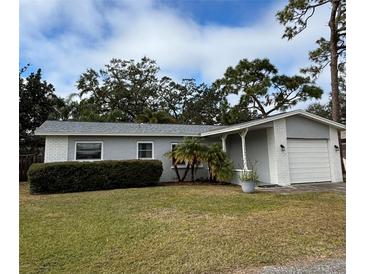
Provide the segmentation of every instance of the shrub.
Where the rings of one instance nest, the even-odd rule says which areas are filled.
[[[162,173],[162,165],[161,161],[155,160],[124,160],[120,161],[106,161],[84,162],[69,162],[43,163],[33,164],[28,171],[28,178],[30,186],[30,193],[34,194],[39,193],[56,193],[77,192],[99,190],[121,188],[136,187],[156,185]]]

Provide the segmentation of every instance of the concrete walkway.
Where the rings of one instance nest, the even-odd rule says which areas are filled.
[[[281,194],[284,194],[300,192],[329,192],[346,193],[346,183],[312,183],[308,184],[294,184],[289,186],[283,187],[279,186],[271,187],[257,187],[256,189],[260,192],[269,192]]]
[[[289,266],[269,266],[265,267],[257,273],[264,274],[328,274],[346,274],[346,262],[344,258],[339,259],[333,259],[325,261],[318,262],[306,264],[300,264]]]

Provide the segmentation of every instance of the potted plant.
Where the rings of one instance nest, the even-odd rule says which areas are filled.
[[[259,178],[256,170],[254,169],[250,170],[243,170],[240,175],[241,186],[244,193],[253,193],[255,190],[255,186]]]

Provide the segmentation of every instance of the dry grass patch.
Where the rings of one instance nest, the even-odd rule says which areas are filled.
[[[333,193],[313,193],[282,195],[263,193],[248,195],[241,192],[238,186],[172,186],[65,194],[34,196],[27,194],[26,187],[22,185],[20,200],[20,267],[22,273],[52,272],[57,273],[114,273],[218,273],[267,265],[282,264],[297,260],[334,257],[344,253],[345,245],[345,198],[343,194]]]

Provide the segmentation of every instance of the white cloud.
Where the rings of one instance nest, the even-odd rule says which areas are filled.
[[[45,70],[45,78],[54,84],[58,93],[63,96],[75,91],[75,82],[88,66],[99,69],[112,58],[138,59],[145,55],[155,59],[161,68],[161,74],[166,74],[177,80],[199,75],[203,81],[210,82],[222,76],[227,66],[234,65],[242,58],[259,58],[268,57],[279,69],[281,73],[293,74],[298,73],[299,69],[309,64],[307,52],[315,47],[315,39],[327,35],[326,18],[328,11],[322,9],[313,17],[309,28],[299,36],[289,42],[281,38],[283,28],[275,19],[274,14],[281,6],[269,7],[266,15],[262,17],[259,24],[231,27],[216,25],[200,25],[191,18],[182,16],[178,11],[171,8],[156,6],[153,1],[120,1],[103,5],[104,1],[86,0],[73,1],[69,0],[29,1],[20,1],[20,25],[21,59]],[[329,76],[321,76],[319,83],[328,91]]]

